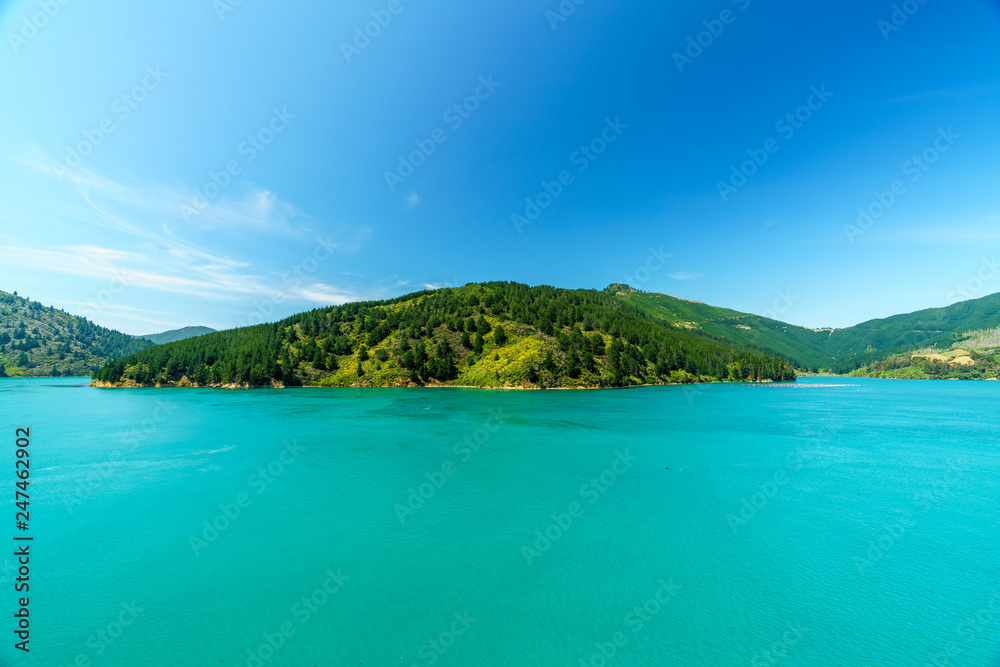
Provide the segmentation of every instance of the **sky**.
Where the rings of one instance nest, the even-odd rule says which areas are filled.
[[[164,3],[9,0],[0,4],[0,287],[131,334],[144,334],[193,324],[228,329],[348,301],[389,298],[419,290],[495,280],[599,289],[616,282],[813,327],[846,327],[869,319],[940,306],[1000,291],[1000,47],[1000,4],[990,0],[810,3],[754,0],[681,1],[517,0],[489,3],[407,0],[271,3],[260,0],[180,0]]]

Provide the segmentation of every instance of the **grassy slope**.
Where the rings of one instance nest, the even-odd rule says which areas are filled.
[[[1000,326],[1000,293],[942,308],[929,309],[866,322],[844,329],[816,331],[746,313],[689,301],[666,295],[634,292],[617,292],[618,298],[635,305],[650,315],[678,327],[683,327],[783,356],[802,368],[816,367],[844,372],[880,359],[931,345],[948,346],[965,336],[963,332]]]
[[[763,350],[786,357],[801,368],[816,367],[827,368],[834,360],[822,350],[830,334],[829,330],[816,331],[759,316],[661,294],[632,292],[617,292],[618,298],[635,306],[652,317],[673,325],[727,340],[739,345]]]
[[[841,357],[864,354],[873,350],[885,353],[899,352],[937,344],[945,347],[962,338],[965,332],[978,329],[996,328],[1000,323],[1000,293],[974,300],[959,303],[943,308],[926,309],[922,311],[869,321],[844,330],[837,330],[831,335],[828,349],[831,354]]]
[[[851,375],[874,377],[912,379],[997,379],[1000,375],[1000,328],[970,332],[964,335],[949,348],[945,345],[926,347],[916,351],[892,355],[875,361],[856,371]]]

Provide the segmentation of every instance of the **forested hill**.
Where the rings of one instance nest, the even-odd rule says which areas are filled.
[[[497,282],[413,294],[387,301],[359,303],[314,310],[276,323],[214,333],[149,349],[110,363],[93,376],[95,386],[408,386],[449,384],[463,386],[506,387],[611,387],[672,382],[795,380],[794,370],[786,360],[686,332],[654,319],[609,293]]]
[[[971,331],[1000,326],[1000,293],[943,307],[868,321],[845,329],[809,329],[761,316],[708,305],[661,294],[639,292],[620,284],[607,288],[620,300],[634,306],[653,318],[668,324],[724,339],[736,344],[783,356],[800,368],[847,373],[885,357],[930,346],[947,348]],[[786,310],[792,307],[793,301],[784,301],[775,301],[776,308]]]
[[[91,375],[109,361],[151,347],[152,343],[123,333],[95,325],[88,320],[16,295],[0,291],[0,375],[29,376]]]

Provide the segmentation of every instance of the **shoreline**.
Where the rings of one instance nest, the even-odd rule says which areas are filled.
[[[231,384],[223,385],[200,385],[190,382],[179,384],[139,385],[135,383],[128,385],[122,385],[92,380],[88,387],[102,389],[210,389],[243,390],[279,389],[284,390],[308,389],[465,389],[503,391],[581,391],[630,389],[661,386],[691,386],[720,384],[737,385],[754,385],[783,384],[774,380],[748,381],[720,381],[689,383],[648,383],[615,387],[589,386],[560,387],[516,386],[486,386],[438,384],[389,386],[374,386],[357,384],[337,386],[305,385],[289,387],[279,382],[260,386]],[[795,383],[797,380],[791,380],[786,383]]]

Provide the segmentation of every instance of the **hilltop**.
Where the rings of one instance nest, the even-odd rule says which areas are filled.
[[[440,385],[488,387],[618,387],[631,385],[720,381],[794,380],[792,365],[780,357],[743,349],[730,342],[705,338],[654,319],[610,293],[496,282],[416,293],[386,301],[358,303],[309,311],[276,323],[214,333],[145,350],[108,364],[93,376],[95,386],[361,386],[374,387]]]
[[[152,343],[94,324],[88,320],[16,295],[0,291],[0,375],[21,376],[71,376],[90,375],[110,361],[150,347]]]

